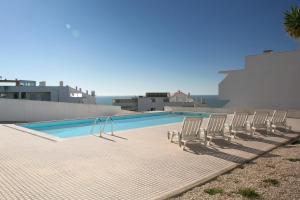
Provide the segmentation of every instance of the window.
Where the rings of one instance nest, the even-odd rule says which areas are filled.
[[[26,99],[26,92],[22,92],[21,94],[21,98],[24,99]]]
[[[157,99],[153,98],[151,99],[152,103],[156,102],[156,100]]]
[[[82,93],[70,93],[70,97],[74,97],[75,98],[79,97],[83,97]]]
[[[19,93],[15,92],[17,93],[14,93],[14,99],[18,99],[19,97]]]
[[[164,98],[163,101],[164,102],[169,102],[169,99],[168,98]]]

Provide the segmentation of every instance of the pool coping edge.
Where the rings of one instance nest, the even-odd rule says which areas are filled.
[[[56,142],[61,141],[62,141],[65,139],[57,137],[53,136],[52,136],[49,134],[34,130],[19,126],[18,126],[14,124],[3,124],[3,126],[17,130],[23,132],[28,133],[32,135],[37,136],[41,138]]]

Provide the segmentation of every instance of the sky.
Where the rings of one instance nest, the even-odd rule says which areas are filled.
[[[266,49],[272,49],[276,51],[288,51],[297,49],[297,43],[285,33],[283,22],[283,12],[293,5],[300,5],[299,0],[145,0],[23,0],[0,0],[0,76],[9,79],[20,79],[42,81],[46,81],[48,85],[58,85],[60,80],[73,87],[77,86],[89,91],[95,90],[97,95],[142,95],[146,92],[175,92],[179,89],[192,94],[218,94],[218,84],[225,76],[217,72],[222,70],[243,68],[245,56],[259,54]]]

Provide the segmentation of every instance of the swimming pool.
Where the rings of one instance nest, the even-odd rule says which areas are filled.
[[[104,121],[108,118],[101,117],[97,119],[97,123],[95,123],[96,118],[85,119],[56,121],[46,122],[29,123],[17,124],[19,126],[37,131],[43,132],[55,137],[64,138],[68,138],[88,135],[95,134],[99,133],[103,128]],[[140,128],[161,125],[182,122],[185,117],[198,117],[205,118],[209,116],[209,114],[203,113],[174,112],[173,112],[161,112],[157,113],[151,113],[134,115],[114,116],[112,117],[113,127],[114,132],[138,128]],[[104,129],[104,132],[108,133],[111,132],[111,125],[109,120]]]

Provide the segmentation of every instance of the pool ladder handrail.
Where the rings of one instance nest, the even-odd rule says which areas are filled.
[[[113,133],[114,129],[112,116],[109,116],[104,119],[106,120],[102,120],[100,117],[95,119],[91,129],[90,132],[92,134],[95,127],[98,123],[99,121],[100,123],[100,129],[99,136],[102,137],[102,133],[106,134],[105,133],[105,128],[108,122],[110,122],[111,126],[111,135],[115,134]]]
[[[101,123],[102,122],[101,118],[97,118],[99,117],[95,118],[95,119],[91,128],[90,133],[91,134],[92,134],[95,127],[98,123],[99,121]],[[100,126],[101,128],[101,125]]]
[[[107,116],[102,127],[102,130],[100,125],[100,129],[99,136],[102,137],[102,133],[106,134],[105,133],[105,128],[108,122],[110,122],[111,128],[111,135],[114,135],[114,131],[113,133],[114,129],[112,116],[108,116],[108,118]]]

